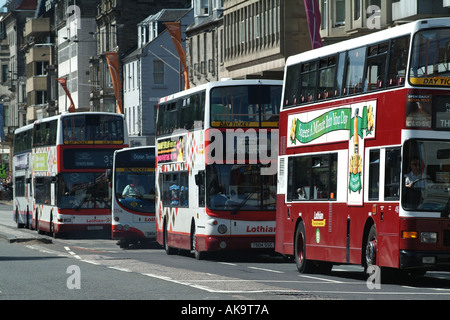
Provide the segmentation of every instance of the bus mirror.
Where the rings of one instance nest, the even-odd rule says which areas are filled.
[[[112,170],[110,169],[106,169],[106,179],[109,183],[112,179]]]
[[[204,184],[204,173],[205,172],[201,171],[199,173],[195,175],[195,182],[197,186],[200,186]]]

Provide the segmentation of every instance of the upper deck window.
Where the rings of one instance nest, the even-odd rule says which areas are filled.
[[[62,120],[63,128],[63,138],[64,144],[121,144],[124,140],[124,129],[122,117],[111,115],[97,115],[76,115],[68,117],[64,117]]]
[[[251,85],[247,86],[235,86],[219,87],[211,89],[211,126],[216,127],[278,127],[279,108],[281,99],[281,86]]]
[[[412,50],[411,62],[409,78],[411,85],[426,86],[441,86],[450,87],[450,28],[443,28],[441,29],[432,29],[420,31],[414,36]]]

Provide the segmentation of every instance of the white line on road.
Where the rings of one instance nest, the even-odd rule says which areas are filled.
[[[341,284],[345,282],[334,280],[328,279],[317,277],[308,276],[304,275],[299,275],[299,277],[302,277],[312,279],[324,281],[329,282]]]
[[[79,260],[81,260],[81,257],[76,254],[75,252],[71,251],[69,247],[67,246],[64,247],[67,252],[75,258]]]
[[[283,273],[285,272],[275,270],[262,268],[254,267],[249,267],[247,268],[252,269],[264,271],[275,273]]]
[[[237,266],[238,265],[234,263],[222,262],[217,262],[220,264],[233,266]]]
[[[108,266],[109,269],[112,269],[125,272],[131,272],[129,273],[133,272],[129,269],[120,267]]]

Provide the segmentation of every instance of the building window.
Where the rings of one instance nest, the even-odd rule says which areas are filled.
[[[46,75],[46,68],[48,67],[49,63],[48,61],[37,61],[35,65],[36,69],[35,70],[35,76],[41,76]]]
[[[8,81],[8,72],[9,70],[8,65],[4,64],[3,66],[2,64],[2,81],[4,82]]]
[[[260,15],[258,15],[260,14],[256,15],[254,19],[255,23],[254,32],[255,30],[255,38],[258,39],[259,39],[261,35],[260,30]]]
[[[321,14],[322,14],[321,21],[321,29],[323,29],[323,30],[327,28],[327,4],[328,0],[324,0],[322,1]]]
[[[334,26],[336,27],[345,26],[345,0],[335,0],[335,8],[334,15],[335,13],[334,22]]]
[[[47,101],[47,91],[36,91],[36,105],[41,105],[46,103]]]
[[[360,18],[361,12],[361,0],[354,0],[354,20],[358,20]]]
[[[160,85],[164,84],[164,65],[163,61],[159,60],[154,60],[153,63],[153,72],[154,84]]]

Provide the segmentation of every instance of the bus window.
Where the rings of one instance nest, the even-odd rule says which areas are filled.
[[[299,95],[300,75],[300,64],[296,64],[287,68],[286,79],[286,84],[288,84],[285,89],[284,96],[284,107],[290,106],[294,106],[300,102],[298,95]]]
[[[163,196],[164,194],[163,203],[164,205],[172,207],[188,207],[188,172],[177,172],[175,173],[167,173],[162,175],[163,187]]]
[[[408,57],[410,38],[410,36],[406,36],[404,37],[396,38],[391,41],[390,57],[389,62],[387,82],[387,86],[392,86],[403,85],[405,80]]]
[[[450,77],[450,56],[449,52],[450,46],[450,40],[449,29],[432,29],[430,30],[424,30],[419,32],[414,36],[411,59],[410,82],[414,85],[435,85],[448,86]],[[433,79],[431,81],[427,79]]]
[[[288,162],[288,169],[289,173],[288,178],[288,201],[305,200],[310,200],[310,187],[311,175],[310,171],[311,165],[311,157],[291,157]]]
[[[301,90],[300,95],[301,103],[311,102],[315,100],[316,96],[316,93],[317,61],[305,62],[302,66],[301,81]]]
[[[393,148],[389,149],[386,149],[385,174],[385,192],[384,196],[385,200],[399,200],[400,188],[400,174],[401,174],[400,170],[401,166],[400,163],[401,159],[400,152],[400,148]]]
[[[370,150],[369,155],[369,196],[368,194],[369,200],[379,200],[379,174],[380,166],[379,168],[380,162],[380,150],[376,149],[378,150]]]
[[[328,99],[334,96],[336,96],[337,92],[335,86],[336,64],[337,60],[337,56],[336,55],[320,59],[319,66],[319,86],[317,96],[318,100],[324,99]]]
[[[94,115],[90,116],[82,115],[76,115],[74,116],[62,118],[63,129],[63,138],[64,144],[90,144],[94,143],[99,144],[118,144],[123,143],[124,137],[124,130],[122,117],[102,115]]]
[[[38,204],[45,204],[49,205],[50,204],[51,186],[51,182],[52,178],[50,177],[36,177],[34,182],[35,188],[35,202]]]
[[[371,46],[368,49],[368,53],[366,75],[366,81],[364,91],[370,91],[380,89],[384,87],[385,85],[386,60],[387,56],[388,42],[383,42],[383,43]]]
[[[346,71],[344,91],[343,94],[345,95],[358,93],[362,91],[364,71],[365,58],[366,52],[366,47],[359,48],[348,51],[346,62]]]
[[[344,93],[343,92],[343,87],[344,73],[344,69],[346,58],[346,52],[341,52],[340,54],[339,52],[338,63],[337,71],[336,84],[336,89],[334,93],[335,96],[339,96]]]
[[[58,126],[57,120],[51,120],[53,121],[44,122],[35,124],[33,132],[33,146],[50,146],[56,144],[57,126]]]
[[[211,101],[211,125],[214,127],[228,127],[232,125],[240,127],[259,127],[263,126],[278,127],[278,115],[274,116],[273,111],[279,109],[281,97],[281,88],[274,86],[274,88],[260,85],[250,85],[248,86],[238,86],[216,87],[212,89],[210,97]],[[266,120],[273,121],[273,124],[269,124]]]
[[[290,201],[313,200],[336,200],[337,182],[337,154],[323,155],[296,157],[290,157],[288,164],[288,187],[287,200]]]

